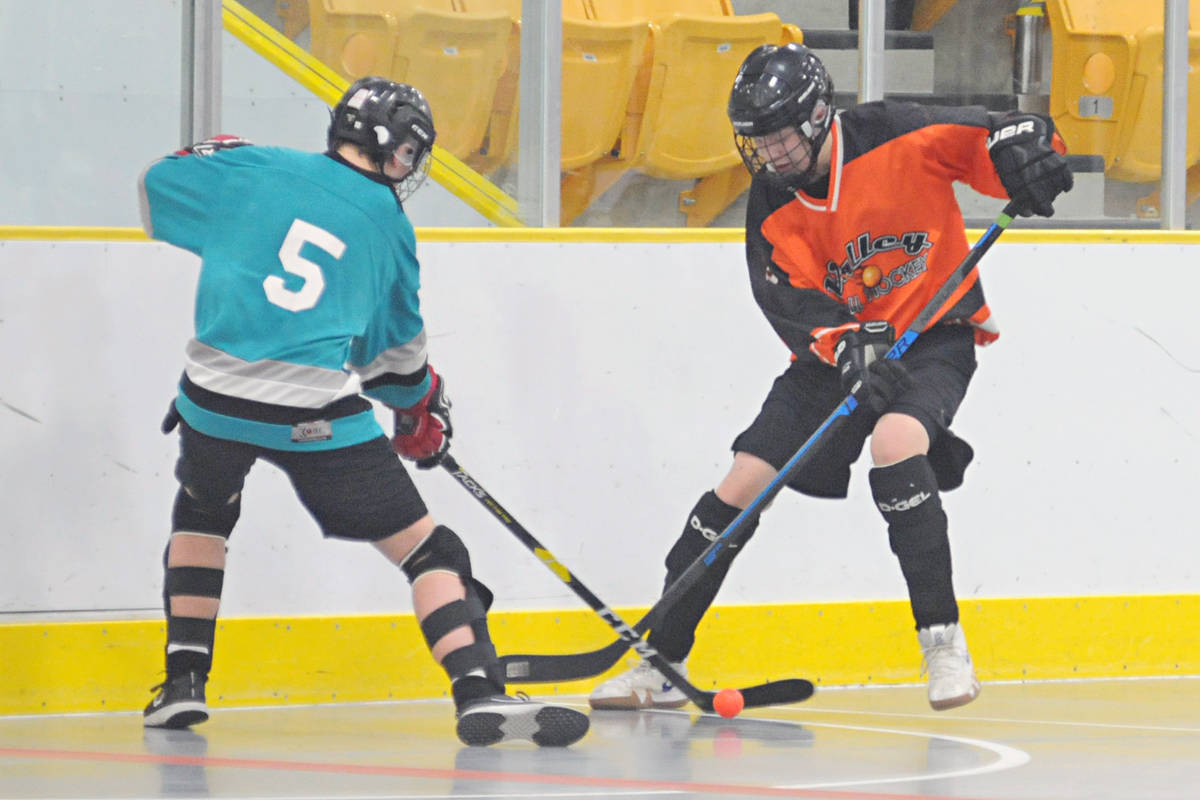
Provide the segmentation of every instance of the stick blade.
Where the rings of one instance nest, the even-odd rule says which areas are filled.
[[[765,683],[741,689],[741,693],[745,702],[745,707],[755,707],[786,704],[805,701],[814,695],[815,689],[813,682],[803,679],[787,679]]]
[[[503,656],[499,659],[506,681],[512,683],[549,683],[587,678],[602,674],[613,666],[629,648],[629,644],[623,640],[618,640],[603,648],[587,653],[555,655],[518,654]]]

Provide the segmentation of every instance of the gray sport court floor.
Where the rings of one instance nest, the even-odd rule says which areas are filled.
[[[785,797],[872,800],[927,798],[986,800],[1200,799],[1200,678],[1167,678],[1040,683],[987,684],[975,704],[936,714],[925,705],[923,687],[819,690],[814,699],[799,705],[749,710],[733,721],[694,712],[592,712],[592,732],[572,748],[545,751],[517,742],[490,748],[465,748],[454,738],[450,704],[447,700],[246,709],[214,709],[211,720],[191,731],[143,731],[138,713],[0,717],[0,798],[227,798],[287,800],[379,800],[405,798],[734,798]]]

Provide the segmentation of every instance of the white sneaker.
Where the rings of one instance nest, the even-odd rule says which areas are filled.
[[[636,666],[604,682],[594,689],[588,700],[593,709],[619,709],[634,710],[656,708],[680,708],[688,702],[687,695],[665,680],[664,676],[647,661],[641,660]],[[687,673],[683,662],[672,662],[672,667],[685,677]]]
[[[967,704],[976,698],[981,690],[981,685],[975,674],[963,630],[957,622],[943,625],[935,625],[918,630],[918,639],[924,654],[922,674],[928,673],[928,696],[931,707],[935,710],[944,710]]]

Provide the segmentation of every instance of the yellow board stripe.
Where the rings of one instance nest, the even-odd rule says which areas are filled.
[[[235,0],[223,0],[223,22],[225,29],[272,64],[331,106],[335,105],[349,85],[348,81],[292,42]],[[431,177],[495,224],[505,226],[524,226],[517,214],[518,208],[515,200],[454,156],[435,144]]]
[[[1200,595],[977,599],[962,604],[962,619],[981,680],[988,681],[1200,674]],[[214,707],[444,697],[448,687],[445,676],[431,659],[412,615],[364,615],[347,617],[233,618],[218,623],[216,666],[208,693]],[[747,685],[787,677],[807,677],[822,685],[919,683],[920,657],[907,601],[883,601],[716,607],[704,620],[688,668],[695,684],[708,689]],[[0,652],[5,653],[6,673],[0,684],[0,714],[134,710],[148,702],[150,686],[161,679],[164,626],[160,620],[7,623],[0,625]],[[492,635],[500,652],[570,653],[592,650],[617,638],[614,631],[589,610],[498,612],[490,616]],[[533,694],[581,694],[602,678],[526,688]],[[617,610],[626,621],[637,620],[646,608]]]
[[[416,229],[421,242],[487,242],[590,243],[744,243],[744,230],[739,228],[488,228],[425,227]],[[1200,231],[1090,230],[1014,230],[1009,228],[1000,244],[1119,244],[1130,245],[1177,244],[1200,245]],[[0,226],[0,240],[72,241],[148,241],[140,228],[68,226]],[[984,231],[967,230],[968,239],[977,239]]]

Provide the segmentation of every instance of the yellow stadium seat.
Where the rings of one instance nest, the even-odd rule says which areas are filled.
[[[293,40],[309,26],[309,13],[308,0],[276,0],[276,12],[283,22],[283,32],[288,38]]]
[[[698,184],[680,195],[680,208],[690,225],[707,225],[749,186],[749,177],[741,163],[725,111],[732,82],[742,61],[756,46],[803,40],[799,28],[783,24],[776,14],[734,15],[730,0],[590,0],[597,19],[612,21],[634,18],[649,18],[651,35],[628,108],[621,153],[635,169],[652,177],[674,180],[696,179]]]
[[[639,68],[644,63],[651,30],[646,20],[605,21],[564,19],[563,48],[562,162],[563,172],[561,208],[562,224],[568,224],[580,215],[590,203],[618,180],[632,165],[633,148],[623,146],[623,137],[628,136],[629,105]]]
[[[1046,7],[1050,25],[1053,53],[1050,112],[1071,152],[1104,156],[1107,177],[1130,182],[1156,181],[1161,175],[1162,61],[1164,4],[1139,0],[1048,0]],[[1200,0],[1190,0],[1189,63],[1188,89],[1192,98],[1200,95]],[[1190,102],[1186,154],[1189,168],[1200,160],[1200,107]]]
[[[509,33],[507,45],[506,67],[498,80],[483,144],[477,152],[465,159],[467,164],[482,174],[489,174],[508,161],[516,147],[518,131],[517,121],[519,93],[521,22],[521,0],[454,0],[456,12],[470,14],[505,14],[509,20]]]
[[[611,167],[618,160],[611,157],[625,123],[627,104],[638,65],[642,62],[649,29],[646,19],[604,23],[589,18],[590,0],[563,0],[563,31],[561,161],[563,175],[561,204],[563,225],[573,221],[586,207],[598,182],[606,188],[624,170]],[[466,11],[506,10],[515,20],[508,70],[501,79],[493,108],[485,150],[466,163],[486,174],[507,161],[515,148],[517,135],[520,18],[521,0],[459,0]],[[609,161],[608,169],[593,166],[604,160]]]
[[[426,95],[432,107],[439,146],[464,161],[483,147],[498,83],[505,70],[512,23],[505,13],[467,14],[456,11],[456,0],[311,0],[312,54],[349,79],[375,74],[414,85]]]

